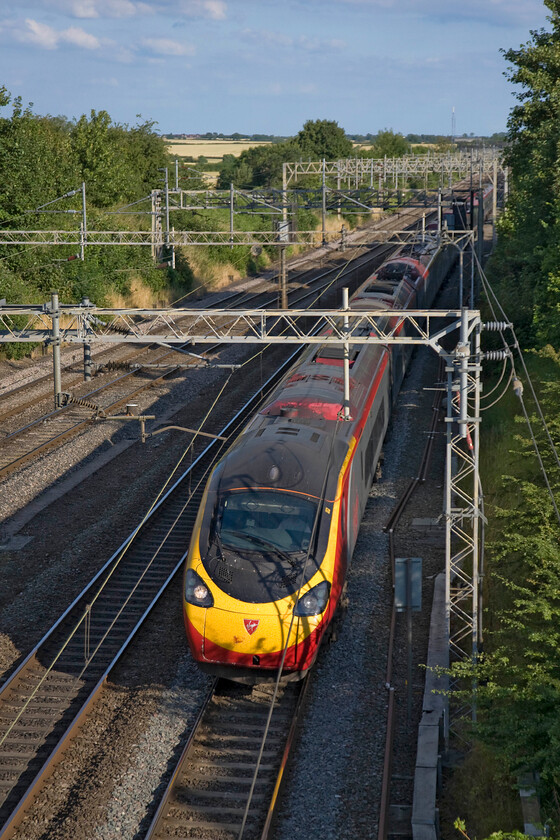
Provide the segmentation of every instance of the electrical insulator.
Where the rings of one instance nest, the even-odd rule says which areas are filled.
[[[484,352],[482,355],[483,359],[491,361],[500,361],[505,359],[511,357],[511,351],[508,349],[504,350],[497,350]]]
[[[511,324],[507,322],[487,322],[482,324],[482,328],[491,331],[502,331],[507,329],[511,327]]]
[[[456,347],[455,354],[457,358],[468,358],[470,355],[470,345],[465,342],[459,342]]]
[[[523,394],[523,385],[521,381],[516,377],[515,377],[512,384],[514,393],[517,397],[521,399]]]

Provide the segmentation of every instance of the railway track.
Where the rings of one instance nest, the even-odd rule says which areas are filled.
[[[0,689],[0,820],[2,840],[12,836],[37,793],[79,728],[114,666],[157,601],[183,564],[206,475],[219,451],[221,442],[213,441],[198,457],[88,585]],[[231,436],[255,409],[263,396],[260,389],[219,433],[224,437]],[[270,388],[291,362],[290,357],[265,385]]]
[[[144,348],[136,358],[142,358],[141,363],[129,354],[125,363],[130,369],[91,391],[82,391],[79,397],[69,400],[68,404],[35,418],[21,427],[7,432],[0,442],[0,479],[13,472],[48,451],[61,445],[101,417],[108,417],[145,390],[159,385],[165,380],[182,371],[188,358],[184,356],[177,363],[178,353],[175,349],[162,352],[160,347],[154,346],[148,349]],[[347,264],[336,265],[313,275],[312,279],[299,278],[296,287],[290,291],[290,305],[298,307],[325,304],[325,300],[333,300],[342,283],[355,288],[395,246],[381,244],[363,250]],[[225,301],[233,307],[250,305],[264,308],[276,302],[276,293],[257,291],[248,296],[244,291]],[[44,402],[44,395],[29,399],[23,405],[18,401],[15,406],[9,406],[0,413],[0,422],[24,410]],[[108,392],[114,388],[126,389],[125,395],[112,400]],[[214,351],[221,348],[217,345],[205,348],[202,358],[207,358]],[[193,366],[200,363],[200,359],[192,358]],[[12,391],[4,396],[4,401],[9,401]],[[23,388],[17,388],[14,393],[21,394]],[[160,374],[157,368],[166,368]],[[33,388],[31,383],[26,389]]]
[[[0,834],[3,839],[13,835],[37,793],[79,728],[116,663],[162,593],[182,566],[201,495],[205,475],[218,452],[219,443],[212,442],[139,527],[106,564],[0,689],[0,753],[4,770],[0,775],[0,822],[5,825]],[[253,412],[262,395],[262,387],[220,434],[228,437]],[[274,376],[270,386],[291,362],[291,357]]]
[[[64,749],[97,697],[112,668],[133,637],[134,633],[174,575],[181,567],[198,501],[197,496],[186,489],[187,481],[199,485],[199,469],[204,475],[206,468],[202,454],[137,531],[130,546],[126,543],[117,552],[4,685],[0,692],[0,753],[5,772],[0,775],[0,821],[5,822],[0,837],[5,838],[12,836],[54,762],[62,757]],[[230,435],[235,424],[244,422],[245,415],[235,417],[222,433]],[[254,401],[246,405],[247,414],[254,410]],[[258,402],[262,397],[260,390],[254,399]],[[212,445],[205,452],[217,448]]]
[[[322,269],[315,267],[288,272],[287,282],[290,289],[290,305],[305,305],[311,303],[315,297],[322,298],[322,293],[331,289],[333,279],[344,265],[345,259],[338,259],[335,265]],[[6,390],[0,396],[0,424],[14,416],[23,413],[39,403],[52,398],[52,375],[51,372]],[[237,308],[241,307],[252,308],[272,306],[278,303],[278,286],[269,278],[260,283],[253,284],[249,290],[227,292],[214,294],[215,301],[211,306],[221,307],[226,303],[228,307]],[[363,256],[366,262],[371,258],[385,254],[390,246],[376,246],[372,249],[369,242],[360,242],[348,249],[352,251],[354,264],[358,265]],[[119,361],[142,367],[142,358],[151,349],[161,349],[154,345],[119,353]],[[74,361],[63,369],[63,390],[69,391],[83,384],[83,377],[74,375],[77,362]],[[115,346],[95,355],[94,370],[107,372],[107,364],[115,358]],[[387,230],[397,227],[394,221],[389,220],[390,228],[386,225],[380,229]],[[34,393],[30,399],[26,396],[30,393]],[[14,404],[7,406],[8,400]]]
[[[325,290],[330,291],[332,280],[345,262],[341,255],[331,251],[329,257],[338,257],[335,265],[321,269],[315,265],[309,268],[297,268],[291,271],[288,264],[287,284],[290,289],[290,305],[304,305]],[[51,398],[52,378],[50,373],[4,391],[0,396],[0,424],[15,414],[20,414],[40,401]],[[279,296],[277,278],[272,274],[261,282],[253,283],[250,289],[215,294],[215,306],[221,307],[225,304],[234,308],[258,308],[277,304]],[[366,228],[352,234],[352,239],[348,244],[348,250],[354,254],[352,259],[358,261],[364,254],[367,262],[369,252],[379,255],[385,254],[390,246],[382,245],[371,247],[372,229]],[[400,229],[418,222],[418,210],[404,209],[396,216],[390,216],[373,229],[385,232]],[[68,390],[82,383],[82,378],[73,376],[76,363],[72,363],[62,370],[72,376],[63,382],[63,389]],[[106,369],[106,362],[114,358],[115,350],[114,346],[97,355],[94,368]],[[141,366],[140,359],[153,344],[132,353],[128,352],[122,360]],[[40,396],[7,407],[5,402],[42,388]]]
[[[139,376],[140,371],[134,370],[122,375],[104,386],[87,393],[83,397],[70,401],[64,406],[38,418],[6,436],[0,443],[0,478],[4,477],[38,456],[63,443],[72,436],[77,434],[99,417],[109,416],[148,388],[155,387],[178,371],[180,367],[174,366],[166,369],[164,373],[159,374],[144,372],[144,381],[132,388],[128,388],[126,395],[101,405],[96,402],[100,395],[112,387],[118,387],[126,379],[133,379]]]
[[[260,684],[250,688],[220,681],[214,684],[190,736],[146,836],[146,840],[161,840],[175,836],[184,838],[205,836],[218,837],[228,840],[266,838],[270,828],[277,796],[292,743],[308,682],[307,678],[300,682],[280,685],[277,694],[273,684]]]
[[[270,718],[276,723],[267,738],[265,732],[271,708],[273,686],[241,687],[216,681],[197,720],[146,835],[146,840],[165,840],[171,837],[222,837],[226,840],[263,840],[269,835],[280,786],[302,703],[302,695],[287,693],[306,689],[307,685],[285,684],[277,707]],[[393,654],[396,612],[393,607],[387,662],[386,682],[388,694],[384,769],[379,798],[380,814],[378,840],[385,840],[391,833],[390,802],[393,737],[395,726],[395,687],[393,683]],[[417,474],[409,483],[385,526],[390,535],[390,562],[394,568],[395,552],[393,533],[415,489],[426,480],[440,417],[443,390],[437,390],[434,396],[431,422]],[[262,765],[256,771],[262,749]]]
[[[385,683],[388,694],[386,732],[382,781],[380,798],[379,821],[377,840],[385,840],[391,835],[390,800],[394,734],[396,725],[395,714],[395,687],[393,683],[393,666],[397,611],[395,604],[393,603],[391,614]],[[436,388],[433,399],[431,424],[426,437],[426,441],[421,457],[417,475],[412,478],[398,500],[383,529],[389,536],[389,560],[393,589],[395,584],[395,531],[410,499],[420,484],[426,481],[437,433],[437,427],[440,422],[444,388]],[[444,362],[440,357],[439,363],[438,382],[443,380]],[[407,674],[407,684],[412,685],[412,673]]]

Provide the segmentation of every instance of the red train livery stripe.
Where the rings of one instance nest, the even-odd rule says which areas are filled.
[[[189,549],[186,572],[192,579],[184,603],[185,628],[193,656],[203,669],[214,674],[253,683],[275,675],[283,662],[283,671],[300,677],[313,665],[325,632],[334,617],[359,529],[359,522],[368,498],[391,409],[410,356],[410,347],[351,344],[350,373],[350,421],[342,421],[344,382],[341,375],[342,351],[329,345],[310,347],[272,394],[268,403],[254,416],[212,472],[206,488]],[[380,311],[395,335],[402,335],[405,328],[390,311],[430,305],[452,259],[432,250],[416,258],[401,256],[389,261],[361,286],[350,305]]]

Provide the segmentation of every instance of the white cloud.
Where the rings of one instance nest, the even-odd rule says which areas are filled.
[[[135,60],[136,56],[134,48],[120,45],[115,45],[111,50],[111,58],[117,62],[123,64],[131,64]]]
[[[189,17],[197,18],[201,17],[216,20],[222,20],[226,18],[227,14],[227,6],[225,0],[180,0],[179,7],[179,12]]]
[[[99,49],[101,45],[100,40],[79,27],[70,27],[60,33],[60,40],[85,49]]]
[[[72,27],[62,30],[57,30],[50,26],[29,18],[24,23],[11,21],[7,29],[18,42],[34,45],[46,50],[56,50],[61,43],[67,43],[83,49],[95,50],[101,48],[101,41],[80,27]]]
[[[25,19],[25,28],[18,30],[14,32],[16,39],[22,42],[32,43],[45,49],[56,49],[58,45],[59,35],[53,28],[32,19]]]
[[[163,38],[143,38],[141,44],[149,51],[157,55],[175,56],[188,55],[193,55],[196,49],[191,45],[182,43],[171,39]]]
[[[228,7],[227,0],[26,0],[27,7],[51,13],[55,10],[67,16],[82,19],[128,19],[148,15],[160,14],[167,17],[197,19],[206,19],[221,21],[226,19]]]
[[[93,77],[88,80],[89,84],[94,87],[105,86],[103,87],[117,88],[120,86],[117,78],[113,77]]]
[[[285,34],[273,31],[268,31],[264,30],[260,31],[250,29],[246,29],[241,33],[244,40],[252,43],[259,44],[265,47],[269,46],[292,47],[294,42],[294,38]]]
[[[136,0],[54,0],[56,7],[74,17],[85,19],[108,18],[128,18],[138,15],[153,12],[152,7],[147,3]],[[52,7],[52,0],[43,0],[43,5]]]

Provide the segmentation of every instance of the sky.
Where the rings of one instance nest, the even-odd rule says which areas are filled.
[[[105,109],[116,123],[136,124],[138,115],[155,122],[160,133],[262,133],[292,136],[310,119],[333,119],[350,134],[374,133],[386,127],[402,133],[450,134],[454,106],[457,134],[489,134],[505,130],[508,113],[515,103],[515,88],[503,77],[508,65],[499,51],[527,43],[531,30],[550,26],[543,0],[11,0],[0,0],[0,84],[32,106],[35,113],[74,117]]]

